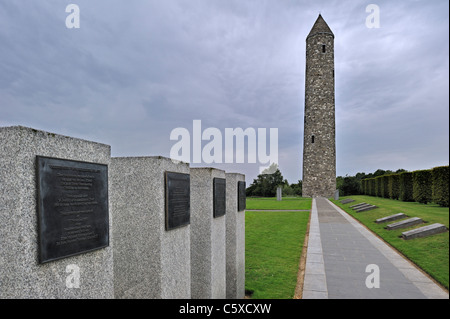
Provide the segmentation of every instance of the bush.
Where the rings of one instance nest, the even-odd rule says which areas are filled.
[[[382,176],[377,176],[375,179],[375,196],[379,197],[383,197],[382,188]]]
[[[399,199],[407,202],[414,201],[413,196],[413,190],[412,173],[410,172],[404,172],[399,174]]]
[[[441,166],[433,168],[431,172],[432,176],[432,201],[440,206],[449,207],[449,166]]]
[[[375,178],[371,178],[369,184],[370,182],[370,191],[371,189],[370,194],[372,196],[376,196],[376,187]]]
[[[425,204],[432,201],[432,178],[431,170],[421,170],[412,172],[413,186],[413,199],[417,202]]]
[[[384,175],[382,176],[381,177],[381,197],[388,198],[389,198],[389,190],[388,185],[389,179],[389,175]]]
[[[366,195],[368,194],[367,189],[367,187],[368,183],[366,179],[363,179],[361,182],[361,184],[362,194]]]
[[[388,187],[389,191],[389,197],[392,199],[399,199],[400,185],[399,178],[399,174],[391,174],[393,175],[389,175]]]
[[[360,185],[358,180],[355,177],[351,177],[347,176],[343,178],[343,182],[339,189],[342,193],[345,196],[352,195],[356,195],[360,194]]]

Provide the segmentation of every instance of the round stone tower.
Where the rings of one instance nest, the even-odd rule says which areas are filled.
[[[304,130],[303,159],[303,168],[302,191],[303,197],[333,197],[336,187],[336,157],[335,134],[335,95],[334,72],[334,34],[320,14],[306,39],[306,70],[305,93]]]

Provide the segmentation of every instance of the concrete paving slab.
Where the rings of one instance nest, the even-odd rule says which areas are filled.
[[[444,290],[392,248],[340,208],[324,198],[314,198],[311,213],[311,226],[314,230],[314,235],[309,237],[308,246],[312,248],[308,253],[305,274],[305,279],[303,295],[304,299],[326,298],[333,299],[401,299],[448,298],[448,292]],[[370,286],[374,284],[375,278],[379,278],[379,288]],[[322,249],[322,258],[319,256]],[[374,265],[378,272],[374,270]]]

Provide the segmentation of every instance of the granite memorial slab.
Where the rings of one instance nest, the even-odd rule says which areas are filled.
[[[243,201],[245,197],[245,175],[237,173],[226,173],[226,198],[227,196],[226,207],[227,210],[226,215],[226,299],[243,299],[245,295],[245,208],[244,203],[238,204],[239,201]]]
[[[114,299],[113,242],[112,236],[113,222],[110,212],[109,169],[112,148],[108,145],[20,126],[0,127],[0,243],[0,299]]]
[[[224,171],[212,168],[190,168],[191,184],[191,208],[192,210],[190,228],[191,228],[191,298],[196,299],[224,299],[226,295],[226,222],[227,215],[224,210],[226,209],[226,180]]]
[[[373,206],[373,205],[365,203],[354,207],[352,207],[353,210],[357,210],[360,209],[364,207],[368,207]]]
[[[385,227],[388,230],[393,230],[401,228],[405,228],[408,227],[413,226],[424,223],[424,222],[421,218],[415,217],[408,219],[391,224],[390,224]]]
[[[141,157],[116,157],[111,159],[110,171],[110,212],[113,216],[114,224],[113,232],[114,244],[114,293],[116,299],[191,299],[190,222],[190,218],[193,213],[190,208],[190,171],[189,164],[158,156]],[[170,221],[170,214],[174,214],[177,220],[175,224]]]
[[[362,205],[369,205],[367,203],[363,202],[364,203],[360,203],[349,206],[350,208],[354,208]]]
[[[377,219],[377,220],[374,221],[377,223],[381,223],[388,222],[404,218],[409,217],[403,213],[399,213],[394,215],[393,215]]]
[[[445,225],[437,223],[434,224],[425,226],[415,229],[408,231],[402,233],[402,238],[406,240],[417,238],[432,236],[433,235],[443,233],[448,231],[448,229]]]
[[[377,206],[373,205],[368,205],[370,206],[365,206],[359,207],[354,211],[356,212],[363,212],[371,210],[378,208]]]

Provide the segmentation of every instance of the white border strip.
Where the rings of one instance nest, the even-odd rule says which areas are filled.
[[[319,224],[318,213],[316,205],[316,201],[313,197],[312,204],[307,252],[302,299],[328,299],[328,294],[325,270]]]
[[[336,205],[327,199],[328,202],[345,218],[367,239],[395,266],[429,299],[449,299],[449,294],[419,270],[409,261],[389,246],[382,240],[375,235],[346,212]]]

